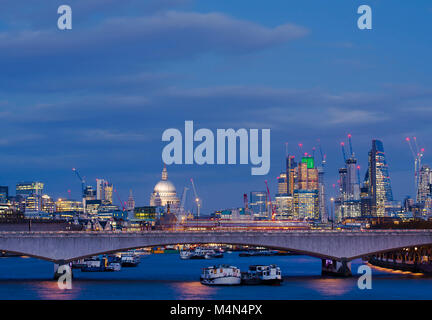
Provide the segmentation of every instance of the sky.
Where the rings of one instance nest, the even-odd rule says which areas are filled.
[[[407,1],[376,0],[356,1],[339,0],[323,1],[250,0],[246,1],[170,0],[63,0],[27,1],[0,0],[0,118],[2,127],[0,139],[0,185],[8,185],[13,195],[16,182],[37,180],[45,183],[45,192],[55,197],[80,198],[81,185],[71,168],[76,167],[89,184],[95,185],[95,178],[104,178],[113,183],[124,202],[132,189],[137,205],[148,205],[153,186],[159,181],[162,168],[162,132],[170,127],[184,131],[184,120],[193,120],[196,128],[221,129],[271,129],[271,169],[267,176],[250,176],[250,165],[168,165],[169,179],[175,184],[179,196],[193,177],[202,201],[202,212],[208,213],[218,209],[243,206],[243,193],[265,189],[264,180],[268,180],[271,193],[276,193],[276,177],[284,167],[285,145],[298,159],[300,152],[297,143],[303,143],[303,152],[309,152],[320,143],[327,157],[326,182],[329,196],[335,195],[338,169],[344,164],[340,144],[351,133],[355,153],[364,175],[372,139],[381,139],[384,144],[395,198],[400,200],[414,192],[413,159],[404,138],[414,135],[425,150],[424,163],[432,163],[432,130],[430,124],[432,113],[431,41],[432,3],[426,0],[418,0],[414,6]],[[357,9],[362,3],[372,7],[373,30],[359,30]],[[59,30],[57,8],[64,3],[72,7],[72,30]],[[192,207],[189,190],[187,209]]]

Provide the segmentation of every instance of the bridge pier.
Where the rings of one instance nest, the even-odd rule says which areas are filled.
[[[72,268],[70,264],[68,263],[54,263],[54,277],[53,275],[54,280],[58,280],[61,276],[65,275],[68,277],[72,278],[73,276]],[[64,268],[59,268],[62,267]]]
[[[322,259],[322,275],[327,275],[343,277],[348,277],[352,276],[351,267],[351,262],[345,259],[339,260]]]

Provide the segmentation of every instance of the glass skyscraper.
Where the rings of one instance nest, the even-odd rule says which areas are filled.
[[[367,180],[366,183],[368,187],[371,204],[371,215],[381,217],[385,215],[386,209],[386,204],[393,201],[393,197],[389,172],[382,141],[378,140],[372,140],[372,148],[369,154],[369,165],[368,172],[366,176]]]

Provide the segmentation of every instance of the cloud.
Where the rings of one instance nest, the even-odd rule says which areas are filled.
[[[355,124],[374,123],[383,121],[388,120],[388,116],[382,113],[378,112],[362,110],[350,110],[339,108],[331,108],[328,110],[329,118],[329,124],[339,124],[350,125]]]
[[[77,54],[81,57],[105,58],[109,56],[118,56],[124,54],[126,58],[143,59],[156,59],[184,57],[208,52],[243,53],[259,50],[279,45],[307,35],[308,31],[303,27],[292,24],[284,24],[271,28],[248,21],[236,19],[220,13],[202,13],[169,11],[151,16],[131,17],[118,17],[105,19],[95,26],[82,28],[78,24],[72,31],[62,32],[48,29],[42,30],[33,30],[5,31],[0,34],[0,56],[4,59],[62,56],[64,62],[68,63],[67,58]]]

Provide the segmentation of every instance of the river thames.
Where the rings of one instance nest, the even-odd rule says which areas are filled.
[[[238,253],[234,252],[229,254],[225,253],[224,258],[211,260],[181,260],[178,254],[155,254],[141,257],[140,266],[133,268],[124,268],[119,272],[84,273],[74,269],[73,289],[69,290],[59,290],[56,282],[52,280],[53,272],[53,263],[26,257],[20,258],[16,257],[0,258],[0,299],[145,299],[244,299],[248,300],[265,299],[422,299],[432,299],[432,277],[421,275],[373,268],[372,290],[360,290],[357,286],[357,270],[362,261],[358,259],[352,263],[353,278],[344,278],[321,277],[321,260],[305,256],[238,257]],[[254,286],[210,287],[202,285],[199,281],[201,268],[221,263],[233,265],[245,271],[251,264],[276,264],[280,266],[285,281],[279,286]]]

